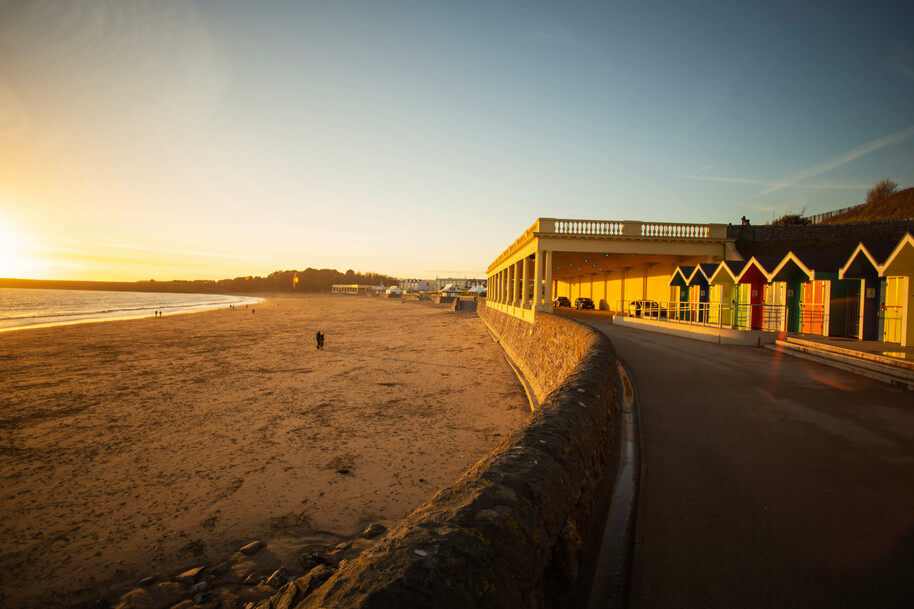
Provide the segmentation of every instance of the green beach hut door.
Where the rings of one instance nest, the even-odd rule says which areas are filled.
[[[902,316],[904,309],[903,302],[905,290],[904,281],[906,277],[900,276],[886,278],[885,302],[883,309],[883,341],[890,343],[901,343],[901,338]]]

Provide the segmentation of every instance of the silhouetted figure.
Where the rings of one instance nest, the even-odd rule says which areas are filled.
[[[316,334],[317,349],[323,349],[324,341],[324,334],[320,331],[319,330]]]

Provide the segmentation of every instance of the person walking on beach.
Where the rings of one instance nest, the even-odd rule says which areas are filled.
[[[321,331],[317,331],[316,336],[317,345],[316,348],[319,349],[323,349],[324,337],[323,333]]]

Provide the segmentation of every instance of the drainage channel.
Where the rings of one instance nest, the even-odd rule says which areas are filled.
[[[620,446],[620,455],[609,512],[600,543],[593,580],[588,598],[587,609],[619,609],[627,607],[632,558],[635,547],[635,524],[638,480],[640,473],[640,457],[636,397],[629,373],[623,363],[619,362],[621,423],[619,436]]]

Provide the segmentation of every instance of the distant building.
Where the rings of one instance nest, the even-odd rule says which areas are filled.
[[[373,286],[367,285],[359,285],[353,284],[349,285],[343,284],[334,284],[332,287],[332,293],[337,294],[366,294],[372,290]]]
[[[412,279],[403,279],[399,281],[399,287],[405,291],[417,291],[424,292],[429,290],[431,285],[428,280]]]
[[[487,278],[435,278],[435,287],[439,290],[449,285],[460,288],[470,288],[479,285],[486,287],[487,285]]]

